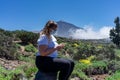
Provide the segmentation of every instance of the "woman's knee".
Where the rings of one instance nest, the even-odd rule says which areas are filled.
[[[71,67],[71,62],[67,61],[66,60],[65,65],[69,67],[70,65]]]
[[[62,71],[64,69],[65,70],[69,70],[67,69],[71,68],[71,62],[67,60],[63,60],[65,61],[63,62],[61,68],[62,66]]]
[[[70,63],[73,68],[75,64],[73,60],[69,60]]]

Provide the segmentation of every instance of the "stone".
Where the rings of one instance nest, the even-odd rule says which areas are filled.
[[[46,72],[48,73],[44,72],[38,71],[35,76],[35,80],[57,80],[57,72]]]

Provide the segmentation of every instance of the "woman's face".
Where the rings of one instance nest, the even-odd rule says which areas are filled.
[[[54,27],[50,28],[50,32],[53,30],[57,30],[57,27],[56,26],[52,26]]]
[[[57,28],[56,26],[52,26],[54,27],[50,28],[50,33],[53,34],[56,32]]]
[[[57,27],[55,26],[54,25],[52,29],[54,30],[57,30]]]

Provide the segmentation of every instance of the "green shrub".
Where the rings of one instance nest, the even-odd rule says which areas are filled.
[[[17,35],[15,36],[18,37],[22,42],[22,43],[26,44],[31,43],[34,45],[36,45],[37,40],[39,36],[39,34],[27,31],[23,30],[19,31],[19,30],[13,32]]]
[[[21,45],[17,43],[16,44],[15,46],[19,49],[20,49]]]
[[[35,52],[33,53],[37,52],[37,49],[32,45],[34,44],[30,44],[25,46],[25,51],[30,52]]]
[[[5,33],[2,32],[0,32],[0,57],[3,57],[7,59],[18,59],[18,55],[19,55],[19,53],[17,53],[17,48],[16,48],[15,43],[12,42],[14,41],[14,38],[8,35],[7,35]],[[8,33],[6,32],[6,33]]]
[[[20,80],[20,76],[17,74],[22,74],[22,70],[18,69],[12,70],[7,70],[4,68],[0,66],[0,80]]]
[[[106,78],[105,80],[120,80],[120,71],[116,71],[115,74],[114,74],[111,76]]]
[[[89,80],[89,79],[82,70],[87,68],[89,66],[87,64],[83,64],[83,63],[76,62],[75,68],[74,69],[71,75],[71,77],[78,77],[83,80]]]
[[[22,61],[29,62],[32,60],[30,57],[25,57],[21,55],[21,57],[20,55],[18,59]]]
[[[27,66],[29,65],[25,66],[24,65],[23,70],[27,78],[29,78],[34,77],[36,72],[37,72],[37,70],[36,66],[32,65]]]

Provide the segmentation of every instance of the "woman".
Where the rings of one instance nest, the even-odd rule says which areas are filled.
[[[51,21],[48,21],[43,29],[40,34],[40,36],[38,40],[38,49],[39,51],[36,56],[36,65],[39,70],[45,72],[58,72],[59,70],[59,80],[68,80],[68,79],[72,72],[74,67],[74,62],[71,60],[60,58],[56,57],[58,56],[58,52],[57,51],[62,49],[64,48],[64,44],[58,44],[56,38],[52,35],[56,32],[57,28],[57,23],[53,21],[49,20]]]

